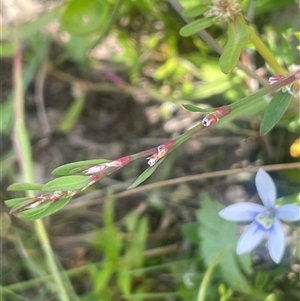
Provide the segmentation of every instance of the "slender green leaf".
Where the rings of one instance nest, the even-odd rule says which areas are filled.
[[[188,24],[181,28],[180,33],[183,37],[186,37],[194,34],[209,27],[214,24],[214,17],[206,17],[208,18],[204,18],[196,20]]]
[[[130,294],[131,290],[131,285],[132,287],[131,280],[132,276],[131,275],[129,272],[129,267],[125,265],[120,265],[119,270],[117,274],[117,286],[120,290],[123,296],[128,300],[127,297]]]
[[[96,271],[93,276],[94,281],[94,285],[93,290],[94,291],[99,294],[100,293],[102,293],[108,286],[108,284],[112,276],[116,269],[116,268],[115,264],[107,260],[106,260],[101,268]]]
[[[1,300],[12,301],[28,301],[28,299],[20,295],[9,289],[4,286],[0,286],[1,296]]]
[[[9,199],[5,201],[5,205],[8,207],[12,207],[25,202],[31,200],[33,200],[33,197],[21,197],[19,198]]]
[[[201,15],[207,11],[208,9],[208,5],[206,4],[198,4],[198,5],[191,7],[188,8],[183,11],[183,16],[189,18],[193,18]]]
[[[201,242],[200,246],[206,265],[209,266],[220,252],[226,248],[231,248],[224,255],[219,263],[221,268],[222,277],[232,288],[245,293],[249,292],[250,288],[240,269],[239,261],[243,261],[242,267],[244,268],[244,272],[250,273],[251,269],[251,262],[249,254],[246,254],[238,257],[235,253],[235,250],[237,242],[237,228],[235,223],[226,221],[219,216],[218,213],[222,208],[220,204],[213,202],[207,194],[200,194],[201,205],[201,209],[198,211],[197,216],[201,224],[199,228],[199,234],[201,238]]]
[[[162,163],[165,158],[163,158],[156,162],[154,166],[151,166],[146,169],[127,189],[131,189],[137,187],[139,185],[151,176],[159,165]]]
[[[23,191],[34,190],[32,191],[42,190],[43,186],[43,184],[35,183],[15,183],[10,185],[9,185],[7,189],[9,191]]]
[[[186,109],[192,112],[200,112],[204,113],[212,111],[211,107],[210,109],[203,109],[194,105],[190,104],[183,104],[182,106]]]
[[[228,40],[223,52],[219,60],[221,71],[226,74],[233,70],[240,56],[242,50],[246,43],[249,39],[250,33],[247,26],[244,22],[237,19],[236,22],[228,22]]]
[[[264,135],[268,133],[279,121],[282,117],[288,107],[291,100],[291,96],[289,93],[285,92],[279,91],[272,99],[267,107],[260,126],[260,135]]]
[[[11,100],[7,100],[0,103],[1,120],[0,125],[0,132],[10,133],[10,130],[12,126],[13,118],[12,116],[14,111],[13,108],[13,103]]]
[[[41,208],[43,210],[34,210],[39,208],[38,207],[19,213],[18,216],[20,218],[28,220],[34,220],[38,219],[43,218],[52,214],[56,212],[69,203],[71,199],[71,197],[67,198],[65,198],[58,201],[46,204],[47,205]]]
[[[214,260],[211,263],[205,272],[198,291],[197,300],[199,301],[203,301],[205,300],[207,296],[207,292],[209,288],[210,283],[212,280],[213,273],[221,259],[222,259],[228,248],[223,248],[225,249],[221,250]]]
[[[63,165],[58,167],[52,171],[52,174],[56,176],[60,176],[67,175],[77,172],[80,173],[84,170],[94,165],[110,162],[111,162],[111,160],[101,159],[92,159],[94,160],[89,160],[74,162]]]
[[[41,214],[51,205],[51,200],[48,200],[44,202],[35,206],[32,204],[34,206],[30,207],[30,205],[31,205],[29,201],[28,204],[24,203],[25,204],[20,204],[12,208],[11,213],[17,217],[23,219],[31,220],[34,219],[38,219]]]
[[[44,191],[65,191],[72,190],[81,189],[91,182],[90,178],[86,176],[75,175],[73,176],[67,176],[52,180],[44,185],[43,188]]]
[[[66,133],[70,132],[77,122],[84,107],[85,103],[85,97],[84,93],[80,93],[83,95],[81,95],[73,100],[73,101],[68,108],[63,120],[59,126],[59,131]]]

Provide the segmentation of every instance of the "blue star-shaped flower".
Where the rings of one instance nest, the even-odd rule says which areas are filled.
[[[276,196],[276,188],[274,183],[270,176],[261,167],[257,173],[255,179],[256,188],[264,206],[252,203],[244,203],[234,204],[227,207],[219,212],[219,215],[226,220],[241,222],[252,222],[246,231],[242,235],[239,240],[237,246],[237,254],[249,252],[257,246],[263,239],[266,233],[268,235],[268,244],[270,256],[274,262],[278,263],[281,261],[285,247],[285,239],[284,230],[280,220],[287,221],[296,221],[300,220],[300,207],[292,204],[283,205],[279,207],[275,208]]]

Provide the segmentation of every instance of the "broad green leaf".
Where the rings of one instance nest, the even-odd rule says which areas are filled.
[[[208,9],[208,5],[206,4],[198,4],[198,5],[191,7],[188,8],[183,11],[183,16],[189,18],[193,18],[201,15],[207,11]]]
[[[156,162],[154,166],[151,166],[146,169],[127,189],[131,189],[137,187],[139,185],[151,176],[159,165],[162,163],[165,158],[163,158]]]
[[[42,190],[45,191],[64,191],[81,189],[91,182],[90,178],[86,176],[75,175],[73,176],[67,176],[55,179],[49,182],[44,185]]]
[[[289,105],[291,99],[291,95],[289,93],[285,92],[279,91],[272,99],[267,107],[260,126],[260,135],[264,135],[268,133],[279,121],[285,112]]]
[[[63,165],[58,167],[52,171],[52,175],[59,176],[68,175],[76,172],[80,173],[84,170],[94,165],[96,165],[104,163],[111,162],[111,160],[101,159],[92,159],[94,160],[89,160],[74,162]]]
[[[239,262],[242,262],[241,266],[247,274],[251,271],[251,262],[249,254],[246,254],[238,257],[235,252],[237,241],[237,228],[235,223],[224,220],[217,214],[222,208],[221,204],[211,201],[209,196],[205,194],[201,194],[200,197],[201,205],[201,209],[198,211],[197,216],[201,224],[199,228],[199,234],[201,238],[201,242],[200,246],[204,260],[207,266],[209,266],[220,252],[226,248],[230,247],[229,251],[226,252],[219,263],[223,279],[233,288],[237,290],[245,293],[249,292],[250,288],[243,274],[240,269]]]
[[[204,18],[196,20],[188,24],[181,28],[180,33],[183,37],[186,37],[194,34],[209,27],[214,24],[214,17],[206,17],[208,18]]]
[[[219,60],[221,71],[226,74],[233,70],[236,64],[245,45],[249,39],[250,33],[247,26],[244,22],[237,18],[236,22],[228,22],[228,40],[223,52]]]
[[[49,202],[41,205],[41,207],[32,208],[18,214],[17,215],[19,218],[29,220],[34,220],[42,218],[50,215],[61,209],[63,207],[68,204],[71,199],[71,197],[63,199],[55,202]]]
[[[77,35],[84,35],[89,34],[100,31],[107,17],[108,9],[108,2],[100,0],[71,0],[68,5],[62,18],[62,25],[64,29],[72,34]]]
[[[16,183],[9,185],[7,189],[9,191],[21,191],[34,190],[34,191],[38,190],[42,190],[43,186],[43,184],[35,183]]]
[[[9,199],[5,201],[5,205],[8,207],[12,207],[22,203],[26,203],[24,202],[35,199],[32,197],[21,197],[19,198]]]
[[[204,113],[212,111],[211,107],[210,109],[203,109],[191,104],[182,104],[183,107],[188,110],[192,112],[200,112]]]

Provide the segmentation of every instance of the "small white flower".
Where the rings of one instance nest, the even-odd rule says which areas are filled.
[[[212,0],[213,5],[209,7],[211,8],[205,14],[206,17],[215,16],[220,19],[220,21],[226,22],[232,20],[234,20],[236,16],[242,12],[242,8],[240,4],[237,0]]]
[[[281,261],[285,247],[285,238],[283,226],[280,220],[293,222],[300,220],[300,207],[292,204],[283,205],[279,207],[275,207],[276,197],[276,188],[270,176],[261,167],[255,177],[256,188],[264,206],[252,203],[242,203],[230,205],[218,213],[219,215],[226,220],[241,222],[252,222],[246,231],[243,233],[238,242],[237,249],[237,254],[249,252],[257,246],[263,239],[266,234],[268,235],[268,244],[270,256],[274,262],[278,263]]]

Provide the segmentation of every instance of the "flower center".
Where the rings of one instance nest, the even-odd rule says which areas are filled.
[[[257,222],[266,229],[268,229],[272,226],[274,215],[275,217],[275,212],[274,208],[270,208],[261,213],[257,214],[255,218],[256,222]]]

